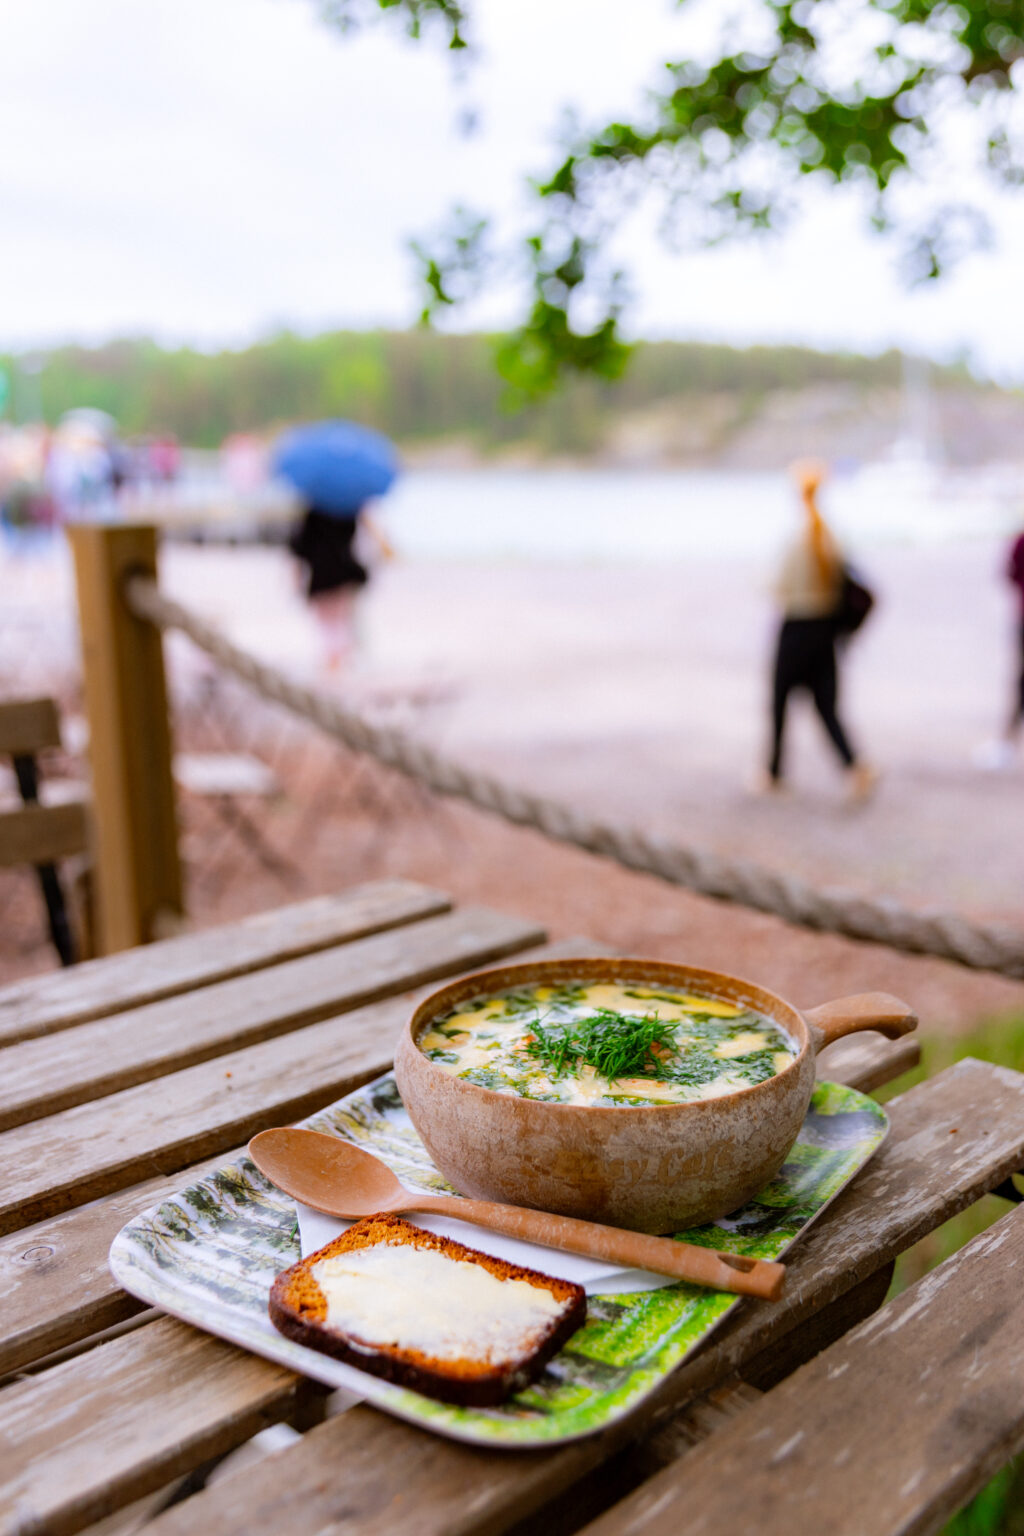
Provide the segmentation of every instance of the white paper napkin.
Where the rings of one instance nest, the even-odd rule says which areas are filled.
[[[618,1294],[652,1290],[671,1283],[666,1277],[634,1269],[628,1269],[538,1245],[522,1242],[452,1218],[413,1213],[407,1219],[415,1225],[438,1235],[445,1236],[513,1264],[534,1269],[583,1286],[588,1294]],[[324,1215],[296,1202],[302,1254],[304,1258],[347,1230],[353,1223]]]

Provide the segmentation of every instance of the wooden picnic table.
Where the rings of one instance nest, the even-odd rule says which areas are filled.
[[[892,1101],[890,1140],[789,1255],[787,1289],[779,1303],[743,1303],[633,1416],[588,1439],[546,1451],[488,1451],[442,1439],[363,1405],[324,1417],[325,1388],[152,1310],[119,1289],[106,1266],[110,1241],[128,1219],[234,1154],[256,1130],[306,1116],[385,1071],[413,996],[432,982],[545,944],[536,924],[480,907],[455,909],[442,893],[392,880],[285,908],[215,931],[177,938],[0,990],[0,1531],[76,1533],[132,1507],[147,1533],[358,1533],[633,1532],[832,1532],[852,1536],[934,1530],[1024,1441],[1024,1212],[1015,1211],[880,1312],[896,1255],[1024,1166],[1024,1075],[968,1059]],[[835,1045],[821,1057],[820,1074],[870,1091],[915,1063],[917,1045],[864,1035]],[[203,1488],[203,1472],[269,1425],[286,1422],[303,1432],[284,1449],[246,1463]],[[580,939],[547,952],[597,952]]]

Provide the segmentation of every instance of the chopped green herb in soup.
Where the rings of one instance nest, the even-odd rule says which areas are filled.
[[[541,1100],[586,1105],[657,1105],[717,1097],[750,1087],[784,1070],[797,1054],[793,1041],[775,1024],[755,1011],[707,997],[625,982],[530,987],[476,999],[435,1020],[419,1040],[420,1049],[445,1071],[492,1090]]]

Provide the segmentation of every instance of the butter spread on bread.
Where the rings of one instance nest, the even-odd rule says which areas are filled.
[[[492,1364],[537,1344],[566,1307],[546,1288],[524,1280],[499,1277],[475,1261],[451,1257],[438,1249],[382,1244],[325,1257],[310,1271],[327,1299],[327,1326],[358,1335],[367,1341],[393,1345],[451,1361],[471,1355]]]
[[[585,1292],[577,1285],[511,1264],[419,1228],[393,1215],[369,1217],[277,1278],[270,1296],[270,1318],[285,1335],[392,1381],[448,1401],[475,1406],[492,1405],[528,1383],[585,1318]]]

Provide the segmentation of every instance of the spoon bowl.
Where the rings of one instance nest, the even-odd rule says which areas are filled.
[[[249,1144],[249,1153],[257,1167],[280,1189],[314,1209],[348,1220],[391,1211],[409,1210],[416,1196],[404,1187],[386,1164],[371,1154],[339,1138],[293,1127],[269,1130],[256,1135]]]
[[[780,1294],[785,1272],[782,1264],[724,1253],[667,1238],[650,1236],[537,1210],[455,1196],[422,1194],[405,1187],[385,1164],[371,1154],[338,1137],[297,1127],[286,1127],[259,1132],[248,1144],[252,1161],[271,1182],[293,1198],[325,1214],[345,1219],[412,1211],[441,1214],[529,1242],[736,1293],[774,1299]]]

